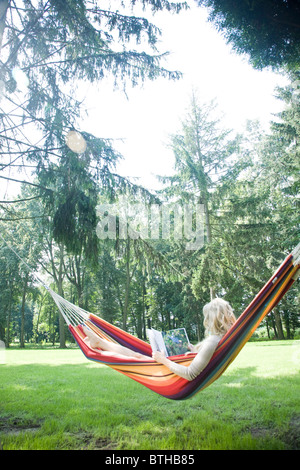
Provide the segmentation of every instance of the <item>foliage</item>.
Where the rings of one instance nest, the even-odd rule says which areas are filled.
[[[103,2],[84,0],[78,2],[57,0],[33,2],[24,0],[20,2],[1,2],[0,49],[0,87],[1,91],[0,134],[2,149],[1,178],[10,180],[9,170],[30,168],[36,180],[32,183],[25,175],[23,182],[36,188],[36,197],[43,197],[47,208],[55,215],[52,219],[54,236],[58,243],[64,243],[69,251],[78,254],[83,250],[92,259],[97,250],[97,239],[92,236],[96,223],[96,193],[105,190],[111,194],[116,188],[133,187],[126,179],[114,174],[115,163],[120,157],[108,140],[91,135],[80,128],[80,119],[85,111],[77,93],[82,83],[97,83],[107,75],[113,75],[117,86],[136,85],[147,79],[162,77],[177,79],[180,74],[165,70],[161,65],[163,54],[157,53],[157,42],[161,31],[147,20],[128,13],[103,7]],[[145,0],[141,2],[143,8],[150,7],[153,12],[161,10],[178,13],[187,5],[177,2]],[[140,49],[143,43],[148,51],[135,49],[134,44]],[[133,10],[137,2],[132,1],[131,6]]]
[[[241,0],[237,2],[232,0],[198,0],[198,4],[207,7],[209,11],[209,18],[224,35],[235,51],[248,56],[251,64],[256,68],[260,69],[270,66],[276,69],[284,67],[291,69],[298,68],[299,63],[300,45],[299,29],[300,25],[300,7],[299,2],[292,0]]]

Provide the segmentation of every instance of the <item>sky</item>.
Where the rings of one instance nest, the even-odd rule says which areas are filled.
[[[178,14],[158,13],[153,17],[152,22],[163,30],[158,52],[171,52],[162,64],[166,69],[179,71],[184,75],[177,82],[164,79],[148,81],[141,87],[132,88],[128,86],[125,94],[120,90],[113,90],[112,80],[104,80],[96,90],[93,86],[88,88],[85,95],[85,103],[89,111],[89,117],[83,121],[83,129],[88,130],[99,137],[116,138],[115,147],[125,157],[118,167],[119,174],[133,178],[139,178],[135,180],[152,191],[160,187],[156,175],[170,175],[173,170],[173,154],[167,146],[170,135],[180,131],[181,123],[188,109],[192,92],[194,89],[203,104],[215,99],[223,119],[224,128],[239,132],[243,131],[247,120],[259,120],[266,129],[272,117],[282,109],[282,103],[274,97],[276,86],[282,86],[287,83],[287,79],[281,75],[267,70],[262,71],[254,70],[245,57],[235,54],[222,36],[211,23],[207,22],[207,9],[198,7],[193,0],[188,2],[191,8]]]
[[[98,84],[81,84],[76,98],[83,100],[89,114],[81,122],[81,129],[99,137],[114,139],[114,147],[124,156],[117,168],[117,172],[152,190],[158,189],[160,185],[155,175],[172,175],[174,161],[172,152],[167,146],[170,135],[180,131],[181,123],[188,109],[192,92],[196,91],[202,103],[206,103],[215,99],[223,119],[224,128],[232,129],[234,133],[243,131],[247,119],[259,120],[263,126],[267,127],[274,114],[282,110],[282,103],[274,97],[275,86],[287,84],[287,78],[267,70],[261,71],[254,70],[245,57],[235,54],[215,27],[207,21],[207,11],[197,6],[194,0],[189,0],[190,10],[181,12],[177,15],[166,12],[157,13],[152,17],[148,15],[148,19],[162,30],[159,46],[159,53],[170,52],[161,65],[167,69],[182,72],[182,78],[174,82],[163,78],[153,81],[146,81],[143,85],[133,88],[128,84],[125,95],[121,88],[116,90],[113,85],[114,77],[104,79]],[[0,188],[6,198],[10,196],[7,183]],[[115,7],[114,0],[101,0]],[[133,11],[140,16],[146,16],[145,12],[135,10]],[[15,186],[9,182],[9,189],[13,190]]]

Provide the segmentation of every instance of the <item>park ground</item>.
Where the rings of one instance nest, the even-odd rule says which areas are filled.
[[[300,340],[295,340],[249,342],[224,374],[214,383],[188,400],[174,401],[163,398],[125,376],[107,367],[87,360],[78,348],[59,349],[43,348],[12,348],[0,351],[0,447],[5,450],[200,450],[299,450],[300,446]]]

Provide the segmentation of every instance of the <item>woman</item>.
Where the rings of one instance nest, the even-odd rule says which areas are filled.
[[[192,353],[198,352],[196,356],[188,367],[178,364],[168,359],[160,352],[155,352],[152,356],[154,360],[165,365],[173,373],[190,381],[199,375],[209,362],[220,340],[223,336],[230,328],[236,320],[231,307],[228,302],[217,297],[208,304],[204,306],[203,310],[204,318],[204,325],[207,337],[206,339],[197,345],[190,348]],[[149,357],[135,352],[118,344],[112,343],[104,339],[99,338],[96,334],[84,326],[83,329],[87,336],[86,340],[92,348],[100,348],[103,354],[107,354],[106,351],[118,356],[125,356],[148,360],[149,362]]]
[[[189,366],[180,365],[166,358],[165,355],[160,352],[153,353],[153,357],[156,361],[165,365],[169,370],[177,375],[190,381],[197,377],[207,365],[212,357],[219,342],[224,335],[230,328],[236,320],[231,307],[228,302],[219,298],[215,298],[209,303],[205,305],[203,309],[204,319],[204,324],[206,335],[206,339],[194,347],[191,345],[191,353],[197,352],[197,354]]]

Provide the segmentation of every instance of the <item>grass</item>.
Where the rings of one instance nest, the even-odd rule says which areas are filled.
[[[300,370],[300,341],[269,342],[248,343],[220,379],[203,391],[186,401],[173,401],[163,398],[119,373],[99,364],[87,361],[78,349],[57,350],[43,349],[14,349],[3,351],[0,356],[0,447],[6,450],[64,450],[68,449],[179,450],[257,449],[268,450],[300,449],[300,405],[299,400]]]

